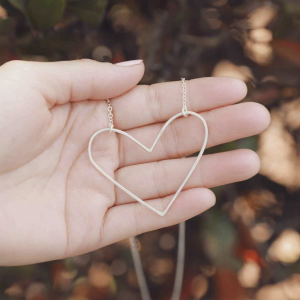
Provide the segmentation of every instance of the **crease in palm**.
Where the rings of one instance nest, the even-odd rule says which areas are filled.
[[[247,179],[259,171],[259,159],[255,153],[245,149],[203,156],[196,169],[167,215],[163,219],[141,205],[102,176],[90,163],[87,151],[88,141],[94,132],[107,127],[107,109],[105,99],[109,93],[114,112],[115,127],[125,131],[147,146],[151,144],[167,119],[181,110],[181,81],[156,85],[150,88],[136,85],[143,72],[142,66],[118,67],[104,64],[106,68],[111,68],[119,73],[128,72],[127,85],[116,87],[120,75],[114,75],[112,84],[107,80],[105,89],[93,93],[96,99],[84,99],[84,92],[91,87],[80,86],[80,80],[74,84],[72,95],[78,99],[47,106],[47,100],[53,96],[50,89],[44,90],[44,100],[37,99],[34,85],[26,88],[26,96],[18,91],[2,90],[2,99],[11,98],[0,102],[7,117],[7,130],[0,133],[5,148],[0,154],[0,237],[4,244],[1,254],[6,257],[4,265],[23,264],[67,257],[85,253],[140,233],[175,224],[199,214],[213,205],[215,199],[210,187]],[[202,124],[195,118],[190,117],[176,119],[166,130],[151,154],[147,153],[130,140],[109,132],[96,139],[93,145],[93,158],[110,176],[151,205],[159,209],[165,208],[196,158],[180,159],[200,150],[204,135]],[[188,85],[188,106],[206,119],[210,132],[208,147],[259,133],[267,127],[269,122],[268,112],[261,105],[253,103],[233,104],[246,96],[243,82],[230,78],[205,78],[190,81]],[[95,62],[82,62],[77,67],[92,69],[101,67]],[[60,91],[67,94],[55,80],[56,98]],[[46,73],[54,72],[51,65]],[[98,88],[93,79],[92,88]],[[88,76],[101,76],[97,73]]]

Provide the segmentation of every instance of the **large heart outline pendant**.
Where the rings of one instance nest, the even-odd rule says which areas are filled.
[[[103,175],[115,185],[125,192],[134,199],[148,208],[159,215],[162,216],[166,215],[166,214],[176,199],[197,166],[201,158],[206,147],[207,142],[208,138],[208,128],[207,124],[205,120],[201,115],[191,111],[186,111],[184,116],[191,115],[196,117],[201,120],[204,126],[205,131],[205,135],[204,139],[203,144],[195,162],[194,163],[187,175],[164,211],[160,211],[156,209],[132,193],[106,173],[103,169],[100,168],[94,160],[92,156],[91,149],[94,138],[98,135],[106,131],[112,131],[123,135],[129,138],[145,150],[150,153],[152,152],[161,136],[170,123],[171,123],[176,119],[184,115],[182,112],[175,115],[169,119],[161,129],[151,147],[152,148],[148,148],[129,134],[121,130],[113,128],[105,128],[98,131],[93,134],[89,141],[88,150],[89,158],[94,167]]]

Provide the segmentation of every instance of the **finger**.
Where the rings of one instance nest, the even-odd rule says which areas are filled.
[[[116,242],[120,240],[146,232],[173,225],[182,222],[195,216],[203,212],[215,204],[215,196],[210,189],[197,188],[182,192],[178,197],[165,216],[161,217],[140,203],[132,203],[113,207],[108,210],[106,216],[103,226],[105,229],[101,238],[101,246],[104,246]],[[169,196],[162,199],[148,200],[147,203],[159,210],[163,211],[170,201],[173,196]]]
[[[19,79],[28,86],[36,89],[48,103],[48,107],[52,107],[56,104],[63,104],[69,101],[78,101],[92,99],[97,100],[119,96],[132,88],[139,82],[143,75],[144,71],[144,66],[141,60],[137,61],[132,61],[131,65],[116,65],[109,63],[102,63],[90,60],[75,60],[77,61],[57,62],[49,62],[45,63],[37,62],[13,61],[3,65],[0,69],[0,75],[8,80],[11,78],[14,82]]]
[[[148,86],[138,86],[120,97],[112,99],[112,105],[114,109],[115,123],[116,127],[123,130],[127,129],[165,121],[182,110],[182,86],[180,81],[175,82],[161,83]],[[243,81],[235,78],[225,77],[220,77],[216,78],[204,78],[187,81],[187,105],[188,109],[197,112],[203,111],[235,103],[241,100],[246,96],[247,88]]]
[[[156,162],[131,166],[119,169],[115,174],[115,179],[122,185],[141,199],[151,199],[164,197],[175,193],[190,170],[197,157],[183,159],[167,160]],[[227,184],[248,179],[258,173],[260,166],[260,162],[257,154],[251,150],[245,149],[238,150],[203,156],[200,161],[195,170],[183,189],[184,190],[201,187],[208,188]],[[117,187],[115,190],[116,196],[116,205],[124,204],[136,201],[126,193]]]
[[[203,124],[196,117],[191,116],[180,118],[171,123],[167,128],[150,154],[123,135],[119,135],[120,167],[160,160],[183,157],[187,156],[200,150],[202,146],[204,134]],[[201,114],[205,119],[208,125],[209,133],[207,147],[210,147],[242,138],[258,134],[268,127],[270,120],[269,112],[262,105],[255,103],[243,103],[239,104],[220,108],[207,112]],[[147,147],[151,146],[163,124],[155,124],[126,131]],[[102,140],[99,138],[98,143]]]

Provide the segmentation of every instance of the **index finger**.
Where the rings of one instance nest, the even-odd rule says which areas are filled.
[[[182,85],[180,81],[175,82],[161,83],[148,86],[137,86],[125,94],[111,100],[114,112],[114,117],[115,127],[124,130],[132,128],[165,121],[182,110]],[[187,104],[188,110],[200,112],[232,104],[240,101],[247,95],[247,88],[244,82],[238,79],[229,77],[212,77],[210,78],[203,78],[187,81]]]

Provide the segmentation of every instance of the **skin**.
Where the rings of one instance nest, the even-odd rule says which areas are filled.
[[[96,131],[107,127],[107,104],[103,99],[110,98],[113,109],[115,127],[128,132],[147,146],[151,145],[165,121],[182,110],[181,82],[162,83],[149,86],[136,86],[144,74],[144,65],[120,66],[86,60],[67,62],[44,63],[13,61],[0,67],[0,238],[0,265],[22,265],[64,258],[85,253],[138,234],[179,223],[203,212],[215,204],[215,195],[208,188],[247,179],[259,172],[260,162],[255,152],[245,149],[204,156],[182,192],[164,218],[157,215],[114,186],[93,167],[88,159],[87,146],[91,135]],[[93,145],[93,156],[96,162],[120,183],[153,206],[161,210],[165,208],[192,165],[195,158],[179,159],[200,150],[204,132],[201,122],[193,116],[178,119],[169,126],[151,155],[123,136],[108,132],[96,138]],[[188,109],[200,113],[206,119],[209,129],[208,147],[258,134],[268,127],[270,120],[269,113],[264,107],[256,103],[235,104],[246,96],[246,85],[241,81],[232,77],[195,79],[187,82],[188,98]]]

